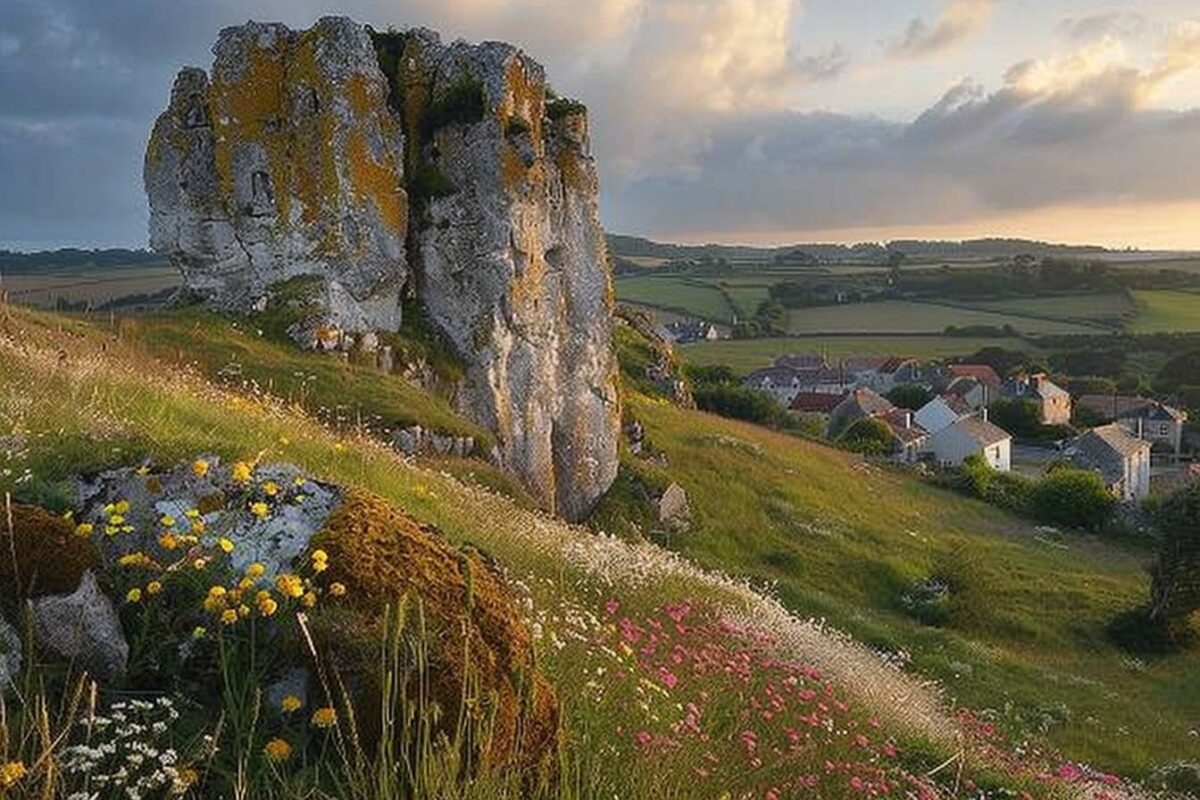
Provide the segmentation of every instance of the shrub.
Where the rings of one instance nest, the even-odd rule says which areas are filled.
[[[552,120],[556,121],[565,117],[577,114],[584,114],[588,111],[586,105],[576,100],[554,96],[548,92],[546,106],[546,115]]]
[[[1051,472],[1034,487],[1030,498],[1032,511],[1037,518],[1045,523],[1096,530],[1101,528],[1109,519],[1116,503],[1100,476],[1092,471],[1064,467]]]
[[[426,120],[430,133],[451,124],[469,124],[481,121],[486,113],[486,103],[482,83],[468,76],[464,76],[451,85],[446,91],[431,104]]]
[[[902,384],[889,391],[886,396],[889,401],[899,407],[911,410],[918,410],[928,403],[932,398],[931,392],[923,386],[916,384]]]
[[[785,427],[791,425],[791,419],[786,410],[769,394],[751,388],[721,384],[696,387],[693,393],[696,404],[700,409],[724,416],[770,426]]]
[[[841,435],[838,440],[839,444],[848,450],[866,455],[887,455],[892,453],[895,448],[894,438],[891,431],[885,423],[873,418],[861,418],[852,423]]]
[[[1200,484],[1193,484],[1170,496],[1155,513],[1154,518],[1162,533],[1156,562],[1151,571],[1151,597],[1150,618],[1177,640],[1186,634],[1190,617],[1200,608]]]

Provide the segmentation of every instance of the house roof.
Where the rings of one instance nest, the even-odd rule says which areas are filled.
[[[775,366],[801,371],[808,371],[817,370],[827,367],[826,358],[814,353],[794,353],[781,356],[774,361]]]
[[[928,431],[916,423],[913,419],[913,413],[905,409],[893,408],[893,409],[877,417],[887,425],[897,440],[904,444],[909,444],[920,441],[929,435]]]
[[[840,369],[823,368],[817,370],[803,373],[800,377],[804,386],[812,386],[820,384],[847,384],[851,383],[846,372]]]
[[[895,356],[890,356],[878,368],[878,372],[882,374],[894,374],[906,365],[915,361],[915,359]]]
[[[856,417],[865,416],[879,416],[887,413],[895,408],[891,402],[870,389],[865,387],[860,387],[849,392],[838,406],[839,409],[844,405],[849,404]]]
[[[769,381],[774,385],[787,385],[800,380],[800,374],[794,370],[784,367],[768,367],[752,372],[743,378],[742,383],[745,386],[761,387],[765,382]]]
[[[843,367],[848,371],[859,371],[878,370],[889,360],[888,357],[874,356],[855,356],[844,359],[842,362]]]
[[[952,394],[946,394],[934,399],[940,400],[954,413],[960,416],[967,416],[973,414],[974,410],[959,397]]]
[[[1142,418],[1152,420],[1168,420],[1180,422],[1187,421],[1188,413],[1151,399],[1137,396],[1108,395],[1090,394],[1080,396],[1076,402],[1078,406],[1086,408],[1101,417],[1108,420],[1119,419]]]
[[[956,364],[948,366],[948,373],[954,379],[968,377],[993,387],[999,387],[1003,384],[1001,378],[990,365],[982,364]]]
[[[1010,434],[992,423],[977,416],[967,416],[958,420],[949,427],[957,430],[975,441],[981,447],[987,447],[1011,439]]]
[[[1117,424],[1109,424],[1088,431],[1076,438],[1067,448],[1067,452],[1072,461],[1082,466],[1099,471],[1110,486],[1124,478],[1126,461],[1140,452],[1150,451],[1150,443],[1133,437]]]
[[[845,394],[837,394],[801,391],[794,399],[791,405],[791,410],[814,413],[831,413],[845,398]]]

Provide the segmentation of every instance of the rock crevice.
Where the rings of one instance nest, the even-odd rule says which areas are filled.
[[[306,31],[292,31],[281,25],[252,23],[220,32],[211,75],[192,67],[179,72],[169,106],[155,126],[145,159],[152,245],[179,264],[187,289],[218,307],[246,312],[265,301],[274,285],[300,275],[318,275],[313,316],[292,331],[303,344],[314,344],[320,331],[396,331],[403,295],[412,294],[434,328],[454,346],[468,367],[457,397],[462,411],[496,433],[500,459],[553,511],[569,519],[583,518],[616,476],[619,412],[612,347],[612,287],[597,206],[598,184],[583,106],[552,96],[542,67],[516,48],[499,42],[443,44],[436,33],[423,29],[379,34],[344,18],[325,18]]]

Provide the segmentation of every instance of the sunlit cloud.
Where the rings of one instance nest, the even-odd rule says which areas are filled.
[[[924,58],[942,53],[963,43],[983,29],[991,13],[994,0],[950,0],[942,15],[932,23],[920,18],[913,18],[902,35],[888,46],[888,54],[894,58],[905,59]]]

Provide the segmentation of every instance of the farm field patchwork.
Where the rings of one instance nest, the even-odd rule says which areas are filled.
[[[615,281],[617,296],[621,300],[677,311],[721,323],[730,323],[734,311],[718,289],[678,276],[645,276],[623,277]]]
[[[159,265],[122,267],[118,269],[98,269],[63,271],[50,269],[43,273],[20,274],[4,276],[0,286],[12,302],[40,306],[53,306],[59,299],[69,302],[89,301],[97,304],[132,295],[156,293],[180,285],[179,269],[167,264]]]
[[[1036,348],[1027,341],[1015,338],[997,338],[930,336],[885,336],[859,336],[796,337],[714,341],[680,346],[677,350],[686,363],[698,366],[725,365],[742,374],[767,366],[781,355],[798,352],[822,352],[833,358],[856,356],[901,355],[929,358],[945,358],[972,354],[985,347],[1000,347],[1006,349],[1036,352]]]
[[[1130,328],[1131,332],[1140,334],[1193,332],[1200,331],[1200,293],[1182,291],[1156,290],[1134,292],[1137,305],[1136,316]]]
[[[1093,332],[1094,328],[1070,322],[1042,319],[910,301],[889,300],[880,302],[796,309],[789,313],[788,331],[797,335],[824,333],[940,333],[948,327],[986,326],[1001,327],[1008,324],[1021,333],[1053,333],[1064,334]]]
[[[963,303],[983,310],[1006,314],[1025,315],[1058,319],[1068,322],[1077,321],[1091,321],[1120,326],[1135,310],[1135,305],[1126,294],[1119,293],[1105,294],[1084,294],[1031,297],[968,303]]]

